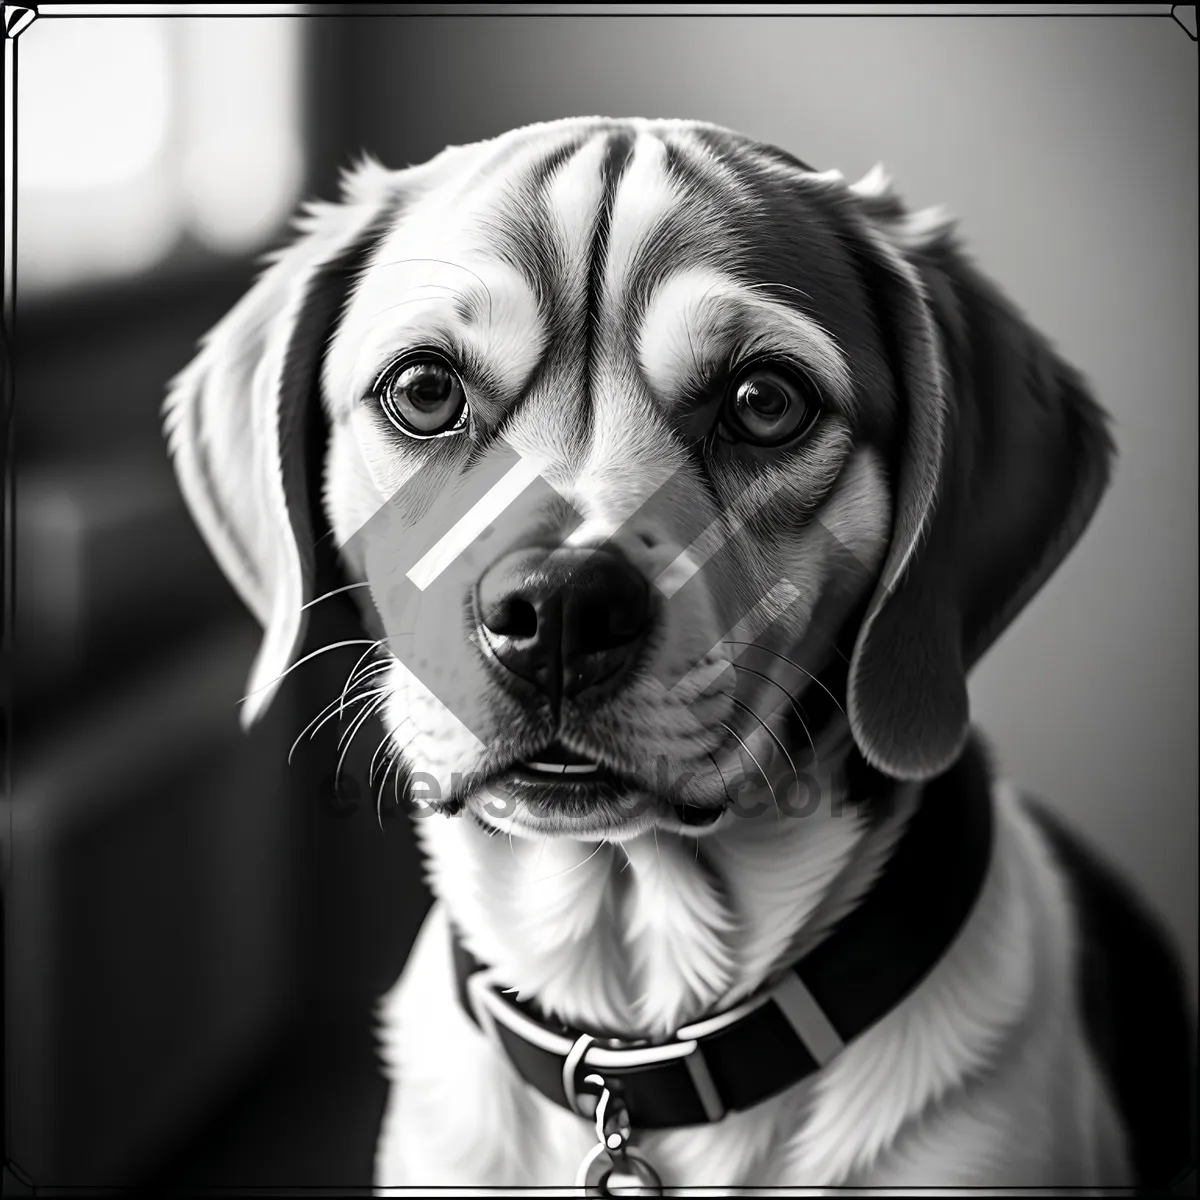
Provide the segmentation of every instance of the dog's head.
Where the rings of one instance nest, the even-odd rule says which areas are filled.
[[[171,386],[167,427],[182,488],[217,559],[266,630],[244,713],[259,714],[298,650],[325,520],[376,643],[371,668],[393,753],[432,780],[423,794],[501,827],[620,837],[652,825],[699,830],[729,802],[731,763],[751,763],[769,779],[803,758],[840,719],[871,766],[897,779],[926,779],[952,764],[967,737],[966,672],[1052,572],[1087,524],[1107,481],[1110,446],[1103,419],[1079,377],[967,261],[943,218],[907,212],[879,171],[853,186],[764,145],[702,123],[581,119],[528,127],[393,173],[369,161],[347,177],[342,203],[310,207],[299,232]],[[305,463],[306,423],[324,422],[324,513],[313,513]]]

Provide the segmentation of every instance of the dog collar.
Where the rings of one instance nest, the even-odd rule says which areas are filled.
[[[881,875],[865,898],[813,949],[754,996],[724,1012],[690,1024],[665,1043],[607,1038],[549,1020],[532,1004],[507,994],[453,933],[453,951],[460,1002],[477,1025],[495,1038],[522,1079],[552,1101],[590,1120],[605,1093],[619,1096],[633,1129],[654,1130],[717,1122],[728,1112],[749,1109],[814,1074],[903,1001],[944,956],[974,907],[990,862],[993,833],[990,773],[981,749],[972,741],[952,769],[925,785],[915,811]]]

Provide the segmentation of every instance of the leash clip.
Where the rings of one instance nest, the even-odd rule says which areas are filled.
[[[605,1197],[647,1195],[658,1196],[663,1194],[662,1181],[650,1163],[631,1147],[632,1130],[628,1110],[619,1093],[609,1087],[600,1074],[589,1074],[583,1082],[600,1089],[595,1111],[595,1129],[598,1142],[583,1159],[577,1172],[575,1186],[584,1190],[584,1195]]]

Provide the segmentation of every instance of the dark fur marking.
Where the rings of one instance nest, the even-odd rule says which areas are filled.
[[[1088,1038],[1107,1078],[1127,1130],[1136,1181],[1140,1187],[1164,1188],[1177,1181],[1195,1159],[1195,1044],[1179,957],[1161,925],[1113,868],[1037,801],[1027,797],[1025,802],[1048,839],[1072,890],[1080,942],[1077,969],[1082,1012]]]
[[[600,305],[605,267],[608,257],[608,242],[617,190],[633,151],[634,135],[630,130],[619,130],[609,135],[606,155],[602,166],[603,194],[594,229],[588,273],[585,316],[585,358],[586,402],[583,419],[590,425],[594,400],[593,388],[600,321]]]

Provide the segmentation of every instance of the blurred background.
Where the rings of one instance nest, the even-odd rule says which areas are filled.
[[[405,819],[377,820],[366,782],[374,725],[352,740],[340,794],[332,784],[343,727],[332,722],[286,762],[292,741],[340,687],[357,654],[326,653],[293,673],[265,723],[244,736],[235,718],[259,632],[211,561],[177,494],[159,431],[163,390],[203,334],[241,294],[302,196],[334,196],[338,170],[364,148],[396,168],[528,122],[573,115],[696,117],[732,127],[855,179],[882,158],[913,205],[948,204],[982,265],[1086,374],[1114,420],[1121,457],[1112,490],[1078,550],[977,669],[973,707],[1011,777],[1040,794],[1131,875],[1180,941],[1195,998],[1197,953],[1197,61],[1195,45],[1169,17],[1109,18],[497,16],[40,17],[17,44],[17,662],[11,836],[4,910],[7,1186],[153,1183],[162,1186],[367,1186],[385,1088],[373,1065],[369,1007],[396,977],[429,902]],[[358,635],[349,609],[317,606],[308,648]]]

